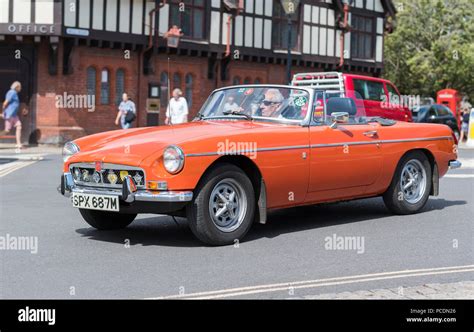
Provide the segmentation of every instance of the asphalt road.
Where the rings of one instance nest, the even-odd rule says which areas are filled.
[[[445,283],[474,280],[473,220],[474,210],[474,150],[460,150],[460,157],[468,161],[472,168],[450,171],[458,176],[441,179],[441,196],[431,198],[422,213],[410,216],[392,216],[378,198],[335,204],[289,209],[271,213],[267,225],[254,225],[246,239],[237,246],[217,247],[206,247],[195,239],[188,228],[185,219],[178,219],[178,226],[170,217],[147,215],[140,216],[128,229],[112,232],[100,232],[88,227],[79,214],[56,190],[59,181],[61,160],[59,155],[50,155],[32,164],[0,175],[0,237],[38,237],[37,253],[25,250],[0,250],[0,298],[151,298],[201,293],[215,297],[228,296],[235,298],[289,298],[330,293],[386,288],[410,287],[427,283]],[[356,251],[348,247],[337,250],[327,249],[328,238],[340,237],[356,237],[362,245]],[[455,270],[444,268],[459,267]]]

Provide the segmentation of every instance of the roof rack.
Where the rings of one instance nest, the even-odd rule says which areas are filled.
[[[329,93],[345,93],[343,74],[339,72],[317,72],[315,73],[307,73],[295,74],[292,81],[292,85],[297,86],[302,86],[311,87],[317,89],[323,90]]]

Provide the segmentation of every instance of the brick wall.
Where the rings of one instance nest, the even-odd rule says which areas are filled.
[[[254,84],[257,80],[261,83],[284,84],[286,77],[286,67],[282,65],[254,63],[239,61],[232,62],[229,66],[229,80],[220,82],[220,74],[216,79],[208,80],[208,63],[207,58],[203,58],[161,54],[153,57],[154,74],[144,76],[141,52],[131,51],[129,57],[121,50],[83,46],[75,46],[72,53],[72,63],[73,73],[69,75],[62,75],[62,57],[63,47],[60,43],[58,73],[55,77],[48,74],[48,46],[46,42],[39,45],[38,68],[37,111],[37,125],[41,132],[40,142],[52,143],[64,141],[81,136],[120,128],[113,123],[117,115],[116,94],[116,74],[118,69],[123,69],[125,73],[125,90],[136,104],[138,113],[138,119],[134,124],[141,127],[147,125],[146,103],[148,96],[148,89],[149,83],[160,84],[162,72],[168,73],[171,81],[171,91],[178,86],[186,94],[186,75],[192,75],[192,104],[190,118],[194,117],[212,90],[216,88],[231,85],[239,78],[242,85],[247,81]],[[56,95],[87,95],[87,70],[90,66],[96,69],[96,106],[94,112],[90,112],[86,109],[72,108],[60,109],[56,108]],[[101,73],[104,69],[108,70],[110,98],[107,105],[101,104]],[[164,124],[165,114],[165,108],[163,103],[159,120],[160,124]],[[294,68],[294,72],[313,71],[324,71],[307,68]],[[174,77],[176,73],[180,78],[180,84],[176,84]]]

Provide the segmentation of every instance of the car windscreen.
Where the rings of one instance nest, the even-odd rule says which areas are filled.
[[[247,87],[232,87],[214,92],[208,99],[199,113],[198,117],[202,119],[216,119],[236,117],[240,117],[255,120],[279,120],[294,123],[299,123],[304,120],[307,114],[310,98],[309,93],[305,90],[287,87],[261,86],[249,86]]]

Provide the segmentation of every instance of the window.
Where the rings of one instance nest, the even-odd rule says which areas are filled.
[[[385,92],[383,86],[383,84],[379,82],[367,81],[366,80],[368,95],[367,99],[375,101],[383,101],[385,98]]]
[[[239,76],[235,76],[233,79],[233,85],[240,85],[241,83],[241,78]]]
[[[193,78],[192,74],[187,74],[185,79],[186,83],[185,95],[189,108],[193,107],[192,106],[193,88]]]
[[[354,90],[358,99],[367,99],[366,96],[366,81],[360,80],[353,80],[354,88]]]
[[[175,73],[173,76],[173,90],[176,89],[181,89],[181,75],[179,73]]]
[[[437,117],[437,112],[435,107],[431,107],[429,110],[428,115],[428,117]]]
[[[167,72],[162,72],[160,78],[161,99],[161,104],[163,107],[167,107],[169,94],[169,77]]]
[[[400,106],[401,102],[400,97],[398,93],[395,89],[391,84],[386,84],[389,96],[389,101],[391,105],[396,106]]]
[[[437,111],[437,114],[440,116],[446,116],[450,115],[451,111],[447,108],[446,107],[441,105],[437,105],[436,107]]]
[[[273,20],[272,38],[273,42],[273,47],[276,49],[288,49],[288,17],[285,12],[280,2],[281,1],[274,1]],[[299,10],[291,15],[291,50],[298,50],[299,22]],[[299,6],[300,9],[302,6]]]
[[[205,39],[205,0],[172,0],[170,3],[170,26],[176,25],[181,28],[184,35],[186,37],[194,39]]]
[[[361,95],[362,99],[376,101],[384,101],[385,97],[385,93],[383,85],[381,82],[369,81],[364,80],[360,80],[354,79],[354,89],[358,97]]]
[[[121,102],[123,93],[125,93],[125,73],[124,69],[118,69],[116,72],[115,88],[116,105],[119,105]]]
[[[374,40],[375,36],[374,31],[375,19],[367,17],[359,16],[353,14],[351,24],[352,28],[351,33],[351,57],[358,59],[374,59]]]
[[[96,69],[93,67],[88,67],[87,70],[86,87],[88,96],[95,96],[96,94]]]
[[[108,105],[110,100],[110,93],[109,76],[109,72],[107,69],[103,69],[101,73],[101,104],[104,105]]]
[[[250,77],[247,77],[245,78],[243,83],[245,84],[243,85],[247,85],[251,84],[251,80],[252,81]]]
[[[261,84],[261,79],[260,78],[256,78],[254,81],[254,84]]]

